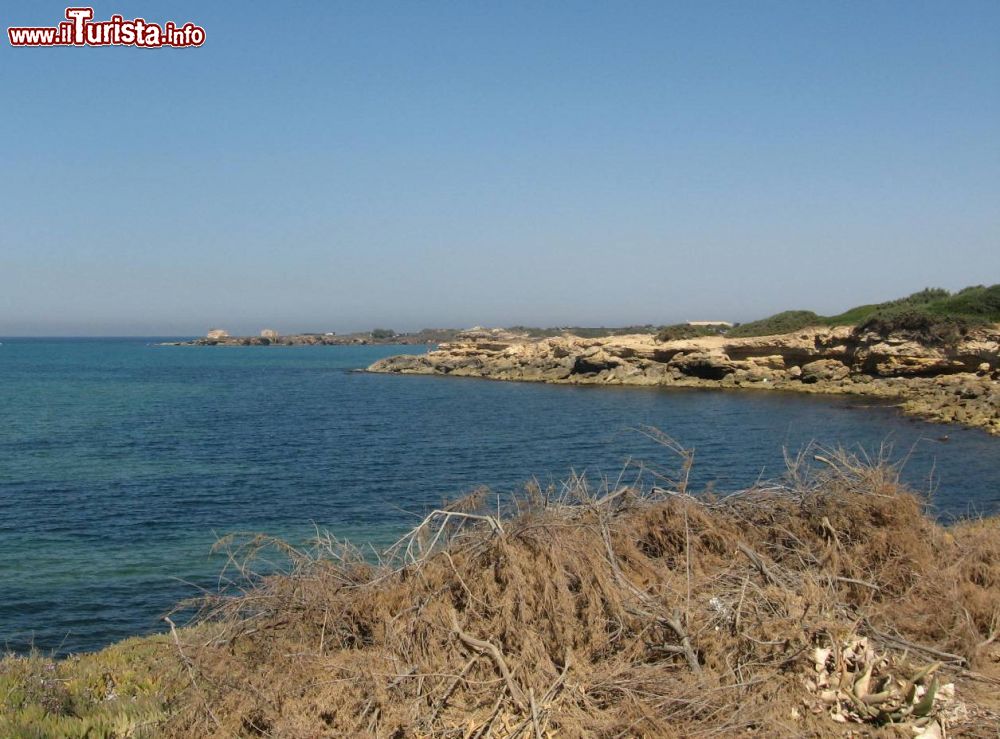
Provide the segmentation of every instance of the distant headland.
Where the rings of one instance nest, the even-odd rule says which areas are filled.
[[[161,346],[319,346],[387,344],[404,345],[425,345],[453,341],[461,332],[457,329],[423,329],[417,332],[399,333],[391,329],[374,329],[368,332],[358,332],[343,334],[332,332],[305,332],[282,334],[273,329],[264,329],[254,336],[231,335],[226,329],[214,328],[208,331],[204,337],[184,341],[164,342]]]

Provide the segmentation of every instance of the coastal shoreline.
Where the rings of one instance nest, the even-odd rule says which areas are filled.
[[[850,327],[809,329],[781,335],[736,339],[717,336],[662,342],[650,335],[628,335],[589,339],[569,335],[537,339],[499,329],[469,331],[425,354],[392,356],[374,363],[366,371],[376,373],[433,375],[554,384],[730,389],[852,395],[886,401],[900,408],[903,413],[931,421],[979,428],[1000,436],[1000,327],[977,329],[952,346],[933,345],[900,335],[859,335]]]

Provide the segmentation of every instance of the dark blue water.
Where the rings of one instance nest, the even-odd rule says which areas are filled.
[[[92,649],[126,636],[160,629],[159,615],[195,590],[189,583],[211,586],[222,563],[208,553],[218,534],[250,529],[303,540],[318,526],[358,542],[387,543],[415,522],[418,512],[483,483],[508,492],[528,479],[559,480],[572,470],[616,475],[628,456],[666,463],[664,451],[629,428],[652,424],[696,450],[696,482],[729,491],[782,471],[784,448],[794,451],[813,441],[874,449],[888,439],[898,456],[909,454],[904,477],[917,488],[936,486],[935,502],[942,513],[995,512],[1000,508],[1000,440],[982,433],[915,422],[885,407],[859,408],[857,399],[781,394],[618,388],[585,388],[426,377],[370,375],[351,371],[391,354],[424,348],[377,347],[227,348],[155,347],[145,340],[10,340],[0,348],[0,645],[70,651]],[[947,431],[950,443],[935,441]]]

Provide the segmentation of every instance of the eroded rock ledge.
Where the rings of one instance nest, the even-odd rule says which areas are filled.
[[[452,375],[500,380],[579,384],[638,385],[767,389],[840,394],[847,393],[897,399],[905,412],[932,420],[980,427],[1000,436],[1000,326],[972,331],[954,346],[929,345],[904,335],[859,334],[850,327],[818,328],[781,335],[749,338],[708,337],[659,343],[652,335],[630,335],[593,339],[565,336],[537,340],[500,330],[476,330],[460,333],[456,340],[426,354],[396,356],[378,361],[367,370],[384,373]]]

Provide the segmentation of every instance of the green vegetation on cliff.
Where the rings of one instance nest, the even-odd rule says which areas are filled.
[[[811,311],[798,310],[780,312],[767,318],[739,325],[728,332],[728,336],[739,337],[747,337],[782,334],[813,326],[824,325],[824,319]]]
[[[861,331],[869,330],[884,334],[893,331],[904,331],[927,341],[952,341],[970,327],[1000,321],[1000,284],[989,286],[972,286],[953,294],[943,288],[927,288],[905,297],[880,303],[857,306],[837,315],[824,316],[808,310],[789,310],[758,320],[738,325],[730,329],[720,326],[695,326],[685,323],[656,326],[649,324],[614,328],[569,326],[544,328],[520,326],[509,327],[509,331],[526,334],[529,338],[545,338],[569,334],[583,338],[600,338],[631,334],[656,334],[657,340],[663,342],[726,334],[731,337],[752,337],[784,334],[812,327],[833,326],[856,326]]]
[[[928,288],[903,298],[876,304],[858,306],[835,316],[821,316],[811,311],[787,311],[759,320],[739,325],[727,333],[733,337],[748,337],[781,334],[815,326],[856,326],[861,330],[871,330],[882,333],[898,330],[910,332],[929,340],[950,340],[971,326],[1000,321],[1000,283],[990,286],[972,286],[953,294],[941,288]]]
[[[935,314],[942,315],[954,314],[969,317],[975,317],[991,322],[1000,321],[1000,283],[988,287],[980,285],[966,288],[952,296],[928,303],[928,311]]]
[[[727,333],[726,327],[722,325],[692,325],[683,323],[663,326],[658,331],[656,337],[658,341],[664,342],[668,341],[692,339],[707,336],[721,335]]]

